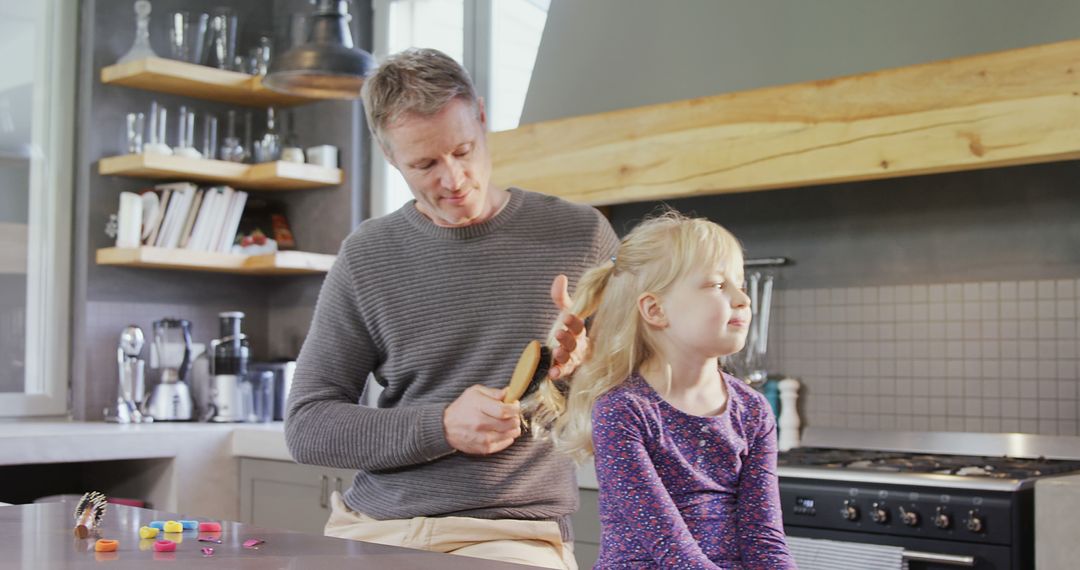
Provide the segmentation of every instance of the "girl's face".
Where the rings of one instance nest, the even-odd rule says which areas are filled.
[[[739,351],[744,347],[751,317],[749,296],[744,291],[743,274],[740,261],[731,267],[695,270],[675,281],[668,292],[662,296],[661,305],[668,325],[658,332],[666,338],[668,346],[681,353],[673,356],[684,358],[712,358],[729,355]]]

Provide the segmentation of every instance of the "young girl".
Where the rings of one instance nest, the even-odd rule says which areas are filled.
[[[548,382],[539,389],[533,425],[549,425],[556,444],[579,459],[595,455],[602,536],[597,568],[720,568],[775,569],[795,567],[784,537],[776,473],[776,426],[766,399],[741,381],[720,371],[718,359],[743,349],[750,318],[749,298],[743,290],[743,256],[739,242],[720,225],[670,212],[640,224],[623,239],[615,258],[585,274],[577,287],[573,313],[593,319],[589,329],[590,355],[573,376],[566,397]]]

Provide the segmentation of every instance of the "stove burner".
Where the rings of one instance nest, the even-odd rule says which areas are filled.
[[[1004,479],[1026,479],[1080,470],[1080,461],[994,457],[886,452],[863,450],[824,448],[798,448],[779,454],[778,464],[782,466],[812,466],[829,468],[907,473],[932,473],[971,477],[982,477]]]

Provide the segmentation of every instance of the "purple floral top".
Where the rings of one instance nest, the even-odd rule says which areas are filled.
[[[766,399],[734,377],[724,374],[729,399],[723,414],[708,418],[683,413],[663,400],[636,372],[617,388],[597,399],[592,416],[602,538],[597,568],[653,568],[796,569],[785,541],[776,472],[776,424]]]

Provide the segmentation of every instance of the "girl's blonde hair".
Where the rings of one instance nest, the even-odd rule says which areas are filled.
[[[557,447],[581,461],[592,455],[591,412],[597,399],[619,385],[645,362],[656,354],[656,343],[649,328],[643,325],[637,306],[639,297],[648,292],[662,297],[675,281],[695,270],[734,267],[742,273],[742,247],[735,237],[721,226],[706,219],[686,217],[673,210],[668,210],[637,225],[621,242],[616,257],[584,273],[576,288],[571,312],[579,317],[592,319],[588,331],[590,346],[589,354],[570,379],[568,391],[547,380],[522,404],[526,414],[530,415],[534,437],[549,432]],[[555,346],[554,335],[558,328],[558,323],[548,340],[549,346]]]

